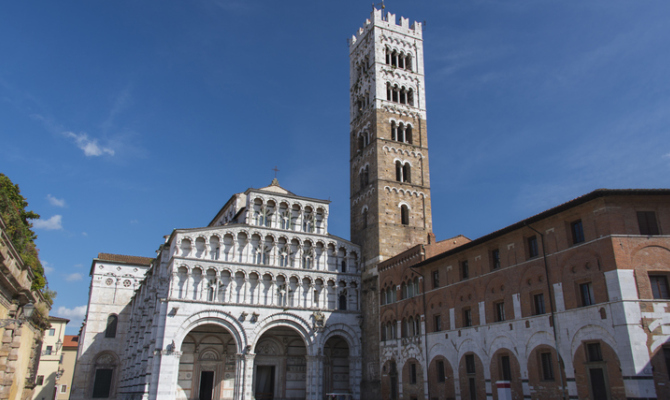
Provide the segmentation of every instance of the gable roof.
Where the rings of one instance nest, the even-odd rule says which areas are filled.
[[[99,253],[97,258],[100,260],[116,262],[138,265],[150,266],[153,260],[153,258],[138,256],[123,255],[104,253]]]

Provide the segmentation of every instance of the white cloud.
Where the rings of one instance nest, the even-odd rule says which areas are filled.
[[[66,281],[70,282],[71,281],[77,281],[82,279],[82,275],[79,273],[71,273],[73,274],[66,275]]]
[[[86,315],[87,308],[86,304],[81,306],[77,306],[71,309],[66,307],[62,306],[58,308],[56,314],[60,317],[67,318],[75,320],[83,320]]]
[[[670,153],[666,153],[668,154],[663,155],[663,158],[670,158]]]
[[[54,197],[50,194],[48,194],[47,197],[48,200],[51,205],[58,207],[65,207],[65,200],[63,199],[59,199],[55,197]]]
[[[62,215],[55,215],[50,218],[45,220],[39,219],[33,221],[33,226],[35,229],[54,230],[59,230],[63,229],[62,226]]]
[[[136,219],[134,219],[130,221],[130,224],[138,224],[138,220]]]
[[[106,154],[113,156],[115,153],[112,148],[100,146],[97,141],[97,139],[89,139],[88,135],[84,133],[78,135],[72,132],[63,132],[63,135],[74,140],[75,144],[82,150],[87,157],[96,156],[100,156]]]
[[[50,263],[44,260],[40,260],[45,272],[48,274],[52,273],[56,270],[50,265]]]
[[[86,232],[82,232],[82,236],[87,237],[88,235],[88,233]]]

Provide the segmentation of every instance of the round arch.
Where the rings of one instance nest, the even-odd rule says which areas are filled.
[[[307,350],[309,355],[314,355],[314,348],[310,333],[312,329],[307,321],[295,315],[289,313],[281,312],[269,316],[259,322],[252,332],[252,339],[249,343],[253,349],[255,347],[256,343],[263,335],[267,331],[276,327],[289,327],[295,329],[300,335],[304,341]]]
[[[248,340],[240,323],[233,317],[229,314],[215,310],[204,310],[192,315],[183,322],[175,332],[173,339],[175,344],[173,348],[177,349],[181,348],[183,341],[187,334],[195,328],[202,325],[211,324],[222,327],[229,331],[235,340],[238,353],[243,353],[248,344]],[[170,340],[166,337],[166,341]]]

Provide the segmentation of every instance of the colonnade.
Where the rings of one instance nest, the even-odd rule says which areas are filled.
[[[234,273],[228,269],[221,271],[211,267],[205,272],[199,267],[190,268],[183,265],[172,274],[171,287],[171,298],[192,300],[207,302],[305,308],[313,308],[327,310],[360,310],[359,299],[360,282],[358,278],[348,276],[342,279],[289,275],[282,274],[275,276],[267,272],[263,274],[254,271],[247,273],[240,271]]]

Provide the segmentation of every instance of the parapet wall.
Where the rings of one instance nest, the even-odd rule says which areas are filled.
[[[383,11],[375,8],[371,14],[372,19],[367,19],[364,26],[358,29],[355,35],[352,36],[349,42],[350,46],[350,51],[356,47],[357,42],[371,27],[376,26],[406,35],[411,36],[417,39],[422,39],[422,24],[416,21],[410,26],[409,18],[400,17],[399,24],[397,20],[396,14],[389,13],[383,14]]]

